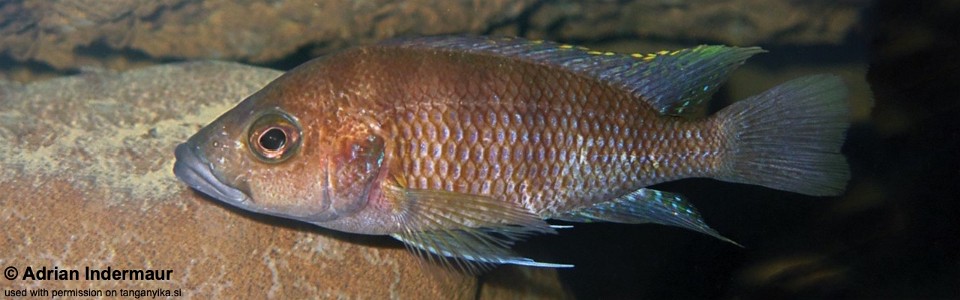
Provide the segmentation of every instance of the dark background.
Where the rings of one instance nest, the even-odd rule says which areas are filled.
[[[695,179],[659,185],[653,188],[679,192],[695,203],[709,224],[745,247],[740,248],[696,233],[653,225],[577,224],[575,230],[565,230],[562,235],[538,238],[531,242],[539,255],[553,255],[550,260],[576,264],[576,269],[560,271],[561,277],[580,299],[744,298],[751,299],[808,298],[819,299],[844,298],[879,299],[936,298],[960,298],[960,204],[960,165],[957,161],[960,145],[960,7],[955,1],[879,1],[865,11],[863,30],[849,36],[842,45],[826,47],[775,47],[771,54],[749,61],[775,67],[777,58],[764,59],[772,55],[827,51],[840,60],[866,58],[869,68],[867,76],[875,101],[871,121],[854,123],[844,148],[854,173],[846,194],[838,198],[815,198],[757,187]]]

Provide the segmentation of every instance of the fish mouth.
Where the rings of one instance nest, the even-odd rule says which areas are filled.
[[[194,189],[216,199],[229,203],[240,205],[244,204],[249,198],[244,192],[225,184],[215,176],[211,165],[200,151],[200,148],[194,145],[188,141],[177,146],[175,152],[176,159],[173,171],[178,178]]]

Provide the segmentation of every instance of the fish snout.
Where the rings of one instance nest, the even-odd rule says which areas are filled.
[[[239,206],[243,206],[249,198],[245,193],[235,188],[223,183],[214,173],[212,165],[208,162],[200,148],[194,144],[188,141],[177,146],[175,152],[176,159],[173,170],[176,177],[194,189],[218,200]]]

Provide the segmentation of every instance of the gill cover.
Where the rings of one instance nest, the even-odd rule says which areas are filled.
[[[334,220],[352,215],[367,206],[371,190],[378,184],[385,153],[385,139],[364,123],[348,122],[342,122],[343,126],[332,134],[333,140],[331,145],[317,145],[321,147],[330,147],[332,157],[328,162],[328,188],[326,197],[330,202],[330,208],[308,221],[323,222]]]

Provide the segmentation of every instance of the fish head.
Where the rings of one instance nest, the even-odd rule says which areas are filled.
[[[295,88],[301,80],[311,80],[295,74],[294,70],[273,82],[212,122],[176,148],[174,172],[179,179],[195,189],[215,199],[249,211],[313,223],[328,222],[353,215],[366,206],[372,189],[380,178],[380,164],[383,160],[384,140],[367,126],[341,107],[333,94]]]

